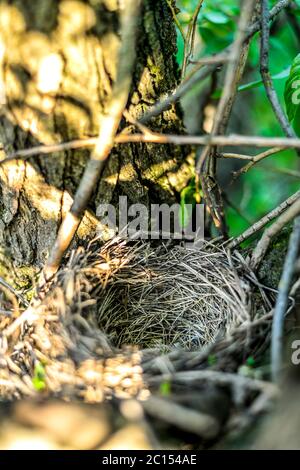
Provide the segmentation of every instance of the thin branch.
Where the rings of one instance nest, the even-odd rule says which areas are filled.
[[[236,159],[243,160],[252,161],[253,157],[254,156],[242,154],[230,153],[219,153],[221,154],[217,154],[218,159],[219,158],[223,158]]]
[[[232,46],[229,63],[227,67],[222,94],[215,116],[211,135],[223,134],[226,128],[234,99],[236,94],[238,82],[239,82],[245,63],[245,51],[243,46],[247,32],[247,28],[253,12],[255,0],[248,1],[242,12],[238,27],[238,31],[234,42]],[[211,150],[209,146],[204,149],[196,165],[196,174],[201,173],[205,160]],[[248,51],[248,46],[246,48]]]
[[[142,134],[151,135],[152,133],[152,131],[146,126],[141,123],[131,115],[128,111],[129,110],[124,110],[123,114],[128,123],[129,123],[135,126]],[[123,132],[124,134],[124,131]],[[117,136],[116,137],[117,139]]]
[[[179,30],[183,40],[184,44],[186,43],[186,39],[185,34],[179,20],[178,20],[176,12],[174,7],[172,3],[172,0],[167,0],[167,3],[171,11],[173,19],[178,29]]]
[[[272,220],[277,217],[281,214],[296,201],[300,198],[300,190],[299,190],[287,199],[261,219],[255,223],[239,236],[229,242],[228,247],[230,248],[234,248],[236,247],[252,236],[260,230]]]
[[[256,0],[248,0],[244,4],[239,21],[236,37],[231,49],[230,58],[226,71],[222,95],[218,105],[214,119],[211,135],[224,134],[227,127],[232,108],[237,92],[237,88],[243,74],[248,54],[250,41],[245,41],[248,26],[252,18]],[[205,199],[210,211],[215,226],[220,229],[223,235],[227,238],[227,231],[224,219],[224,215],[222,198],[219,197],[220,191],[216,179],[216,150],[207,145],[197,159],[195,167],[196,183],[196,187],[199,188],[201,179],[201,184]],[[208,171],[209,179],[203,174],[206,161],[208,159]],[[214,181],[213,189],[212,190],[210,181],[211,177]]]
[[[273,381],[278,382],[281,376],[282,366],[283,344],[283,339],[284,317],[287,309],[289,292],[295,270],[295,266],[300,244],[300,217],[297,217],[294,222],[293,230],[290,237],[288,249],[284,264],[283,271],[279,285],[279,289],[274,314],[272,328],[271,351],[271,368]]]
[[[234,42],[232,46],[229,63],[227,67],[222,95],[215,116],[213,130],[213,134],[223,134],[227,127],[232,108],[237,92],[237,88],[242,76],[245,66],[248,54],[249,46],[249,40],[246,40],[248,28],[250,22],[252,18],[256,0],[247,0],[244,4],[238,26],[238,31]]]
[[[25,298],[15,289],[1,277],[0,278],[0,285],[1,285],[11,292],[11,293],[21,301],[23,305],[27,307],[29,304]]]
[[[208,56],[200,58],[194,61],[190,60],[190,64],[199,65],[218,64],[218,65],[227,63],[230,59],[230,57],[228,53],[221,53],[212,56]]]
[[[258,155],[252,157],[250,162],[246,165],[241,168],[237,171],[233,173],[233,180],[237,179],[241,174],[244,174],[248,172],[255,164],[268,157],[284,150],[285,149],[275,147],[275,148],[268,149],[268,150],[258,154]]]
[[[190,135],[180,135],[160,134],[151,131],[143,134],[118,134],[115,138],[115,144],[138,143],[147,143],[204,146],[210,145],[227,147],[228,146],[232,147],[247,146],[260,148],[265,147],[277,147],[281,149],[287,149],[300,148],[300,138],[270,137],[251,136],[231,134],[227,136],[217,136],[206,135],[202,136]],[[0,166],[15,159],[27,159],[37,155],[44,155],[72,149],[76,149],[92,147],[97,143],[98,138],[94,137],[93,138],[72,140],[68,142],[50,145],[41,145],[27,149],[23,149],[11,154],[6,158],[0,161]],[[237,156],[237,154],[220,154],[220,158],[231,158],[252,159],[252,157],[244,156]]]
[[[199,65],[195,66],[194,70],[187,76],[173,92],[173,93],[165,97],[160,101],[155,104],[142,115],[138,120],[144,124],[148,122],[153,118],[159,115],[163,112],[168,109],[190,90],[196,84],[200,82],[205,79],[213,73],[219,65],[223,63],[223,59],[220,59],[220,62],[219,62],[205,66]]]
[[[204,0],[199,0],[188,26],[188,29],[184,46],[184,56],[182,68],[181,76],[184,77],[186,70],[187,65],[189,64],[189,60],[193,53],[194,47],[195,32],[198,16],[202,6]]]
[[[222,62],[221,60],[220,63],[203,67],[200,65],[195,66],[194,68],[181,84],[171,94],[154,104],[139,120],[143,123],[147,123],[152,118],[157,116],[167,109],[176,102],[196,84],[203,80],[217,69],[217,68]],[[282,10],[289,6],[291,0],[280,0],[270,11],[270,23],[274,20]],[[248,28],[248,32],[245,37],[245,41],[249,40],[261,29],[261,25],[260,21],[256,21]],[[220,55],[229,54],[232,46],[230,45],[223,50]]]
[[[99,135],[95,147],[76,192],[72,206],[61,225],[55,242],[44,269],[44,275],[45,279],[52,277],[59,267],[62,257],[69,246],[75,234],[93,191],[101,175],[105,162],[109,155],[113,147],[115,138],[123,112],[128,100],[132,78],[132,73],[135,60],[135,45],[136,35],[139,18],[139,12],[140,2],[137,0],[127,0],[123,2],[123,9],[121,13],[121,36],[122,40],[118,56],[118,64],[116,81],[113,86],[111,98],[106,115],[103,116],[100,125]]]
[[[254,270],[258,267],[266,253],[270,243],[273,237],[281,231],[283,227],[297,216],[300,212],[300,199],[298,199],[283,213],[282,213],[275,223],[265,230],[260,240],[253,251],[251,258],[250,267]]]
[[[269,68],[269,50],[270,46],[269,41],[270,37],[269,22],[270,24],[269,0],[261,0],[261,41],[260,64],[260,69],[262,78],[267,95],[273,109],[275,115],[282,129],[288,137],[295,137],[296,134],[291,126],[285,113],[281,106],[278,96],[275,90]]]

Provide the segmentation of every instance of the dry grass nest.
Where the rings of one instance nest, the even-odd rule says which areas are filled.
[[[82,397],[87,401],[100,401],[109,393],[130,396],[143,392],[145,379],[150,383],[154,376],[167,371],[175,372],[206,368],[209,355],[214,355],[215,369],[232,371],[237,368],[239,361],[249,353],[258,354],[264,347],[269,330],[271,304],[267,296],[238,253],[230,256],[222,246],[206,242],[196,251],[177,245],[165,245],[161,243],[154,246],[147,242],[114,239],[102,246],[96,239],[86,247],[75,250],[53,280],[42,288],[24,311],[11,304],[11,314],[0,317],[0,394],[13,396],[36,393],[34,380],[38,374],[37,365],[42,364],[45,386],[49,392],[69,397],[73,394]],[[5,299],[5,309],[9,309],[9,299]],[[252,305],[250,298],[256,299]],[[255,288],[255,295],[250,295]]]
[[[108,278],[103,289],[99,294],[97,306],[97,321],[100,328],[114,345],[135,344],[143,348],[159,348],[163,350],[173,348],[180,348],[185,350],[198,349],[202,346],[212,343],[219,337],[227,333],[234,327],[251,319],[251,307],[247,293],[247,283],[239,277],[232,261],[222,248],[207,244],[201,249],[195,250],[176,245],[169,249],[163,245],[155,247],[145,243],[129,245],[124,242],[103,247],[102,254],[104,260],[103,269],[107,271]],[[116,256],[120,267],[115,269]],[[109,265],[113,259],[114,270]]]

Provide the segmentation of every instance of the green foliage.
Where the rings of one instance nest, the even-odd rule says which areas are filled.
[[[246,361],[247,366],[252,367],[253,367],[257,364],[256,363],[255,359],[251,356],[249,356]]]
[[[170,395],[171,391],[171,385],[170,381],[165,381],[160,384],[160,394],[163,396],[168,397]]]
[[[197,25],[199,36],[203,43],[203,54],[209,54],[218,52],[232,42],[236,28],[236,21],[239,14],[239,7],[234,0],[205,0],[199,14]],[[180,9],[179,20],[183,27],[187,25],[191,19],[193,13],[198,3],[198,0],[182,0],[176,4]],[[178,61],[182,64],[184,47],[182,38],[178,36]]]
[[[208,357],[207,361],[209,366],[213,366],[216,365],[217,361],[217,359],[216,355],[212,354],[211,353]]]
[[[45,369],[42,363],[38,361],[37,361],[34,368],[34,374],[32,378],[32,382],[34,387],[37,391],[41,391],[45,389],[46,388],[46,384],[45,380],[46,376]]]
[[[240,177],[235,184],[230,186],[227,179],[225,190],[229,199],[238,207],[243,217],[230,207],[226,207],[226,217],[231,236],[235,236],[268,212],[299,188],[298,182],[296,178],[283,173],[284,169],[298,170],[298,160],[296,154],[293,150],[287,150],[262,161],[247,173]],[[282,136],[283,132],[275,116],[262,83],[259,67],[260,55],[260,37],[258,33],[251,41],[248,60],[243,80],[239,88],[239,93],[235,107],[242,116],[243,128],[231,131],[246,133],[250,135],[273,136]],[[239,3],[234,0],[205,0],[198,16],[194,55],[193,60],[215,53],[219,53],[233,40],[236,30],[239,13]],[[298,74],[298,65],[295,66],[295,57],[299,51],[299,38],[284,15],[282,15],[271,30],[270,43],[270,69],[275,89],[283,106],[285,95],[285,84],[289,82],[289,77],[293,74]],[[199,0],[177,0],[176,5],[180,10],[177,16],[185,32],[193,13]],[[199,83],[185,98],[192,100],[208,89],[209,81]],[[178,51],[177,58],[180,65],[183,60],[183,39],[178,31]],[[300,117],[298,105],[293,120],[293,126],[299,135]],[[296,0],[298,9],[293,9],[292,13],[300,24],[300,0]],[[257,154],[260,150],[243,148],[240,153]],[[218,88],[212,98],[218,99],[222,93],[222,89]],[[188,198],[183,191],[183,199],[187,200],[193,193],[188,189]],[[270,0],[269,5],[271,9],[278,0]],[[231,162],[226,162],[229,168]]]
[[[215,1],[209,1],[205,3],[199,23],[199,32],[201,37],[205,44],[205,53],[209,54],[218,52],[227,46],[233,41],[236,28],[236,20],[239,13],[239,8],[236,4],[237,2],[230,0],[217,0]]]
[[[198,196],[196,192],[195,178],[192,178],[188,186],[184,188],[181,192],[180,197],[180,209],[179,220],[181,227],[186,227],[190,218],[192,214],[193,209],[198,201],[199,203]]]
[[[300,54],[298,54],[294,60],[290,72],[289,77],[286,83],[284,96],[285,98],[286,108],[289,120],[292,123],[297,134],[300,136]]]
[[[299,7],[300,10],[300,0],[295,0],[295,4]]]

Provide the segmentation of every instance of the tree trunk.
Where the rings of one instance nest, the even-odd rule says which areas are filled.
[[[114,0],[90,0],[86,1],[66,0],[8,0],[0,2],[0,95],[1,103],[0,138],[3,145],[3,159],[10,152],[40,144],[49,144],[97,135],[99,118],[104,109],[116,71],[116,57],[119,44],[118,27],[118,2]],[[13,161],[0,166],[0,238],[3,261],[17,268],[18,277],[31,276],[35,269],[41,267],[56,236],[61,220],[70,206],[90,152],[86,148],[34,157],[25,161]],[[139,144],[125,144],[114,148],[92,200],[78,231],[78,237],[85,238],[93,236],[96,224],[95,209],[100,202],[117,204],[119,195],[127,195],[129,203],[173,202],[189,175],[189,168],[186,162],[186,151],[175,147]],[[178,73],[175,59],[176,45],[176,34],[167,3],[161,0],[144,0],[137,47],[137,58],[130,101],[128,108],[132,116],[138,117],[161,96],[171,91],[176,85]],[[174,106],[151,122],[151,127],[166,132],[182,132],[181,112]],[[125,121],[120,124],[129,131],[134,129]],[[5,271],[4,264],[0,276]]]

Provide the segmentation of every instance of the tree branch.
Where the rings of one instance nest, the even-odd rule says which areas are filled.
[[[237,178],[242,174],[247,173],[255,164],[264,159],[270,156],[280,152],[284,149],[280,148],[275,147],[261,153],[252,157],[250,162],[241,168],[237,171],[233,173],[233,181]]]
[[[200,136],[190,135],[175,135],[155,133],[151,131],[143,134],[118,134],[115,138],[114,144],[139,143],[172,144],[177,145],[215,146],[232,147],[247,146],[260,148],[265,147],[276,147],[279,149],[291,149],[295,148],[300,149],[300,138],[271,137],[251,136],[231,134],[227,136],[223,136],[217,135],[213,136],[209,135]],[[0,166],[15,159],[27,159],[37,155],[45,155],[66,150],[93,147],[97,142],[98,138],[93,137],[88,139],[80,139],[57,144],[37,146],[29,149],[23,149],[11,154],[0,162]],[[238,158],[242,159],[253,160],[261,154],[253,157],[249,156],[234,154],[220,154],[220,158]],[[273,148],[268,151],[273,152]]]
[[[283,227],[297,216],[300,212],[300,199],[296,198],[298,199],[283,213],[280,216],[276,222],[268,228],[265,231],[263,235],[253,251],[250,263],[250,267],[254,270],[258,267],[263,258],[266,253],[270,243],[273,237],[282,230]]]
[[[269,40],[270,32],[269,30],[270,14],[268,6],[269,2],[268,0],[261,0],[261,44],[260,67],[261,74],[265,89],[275,115],[281,127],[287,136],[288,137],[295,137],[296,135],[284,111],[281,106],[279,99],[275,90],[269,68],[269,47],[270,49]]]
[[[239,236],[229,242],[228,248],[235,248],[260,230],[272,220],[277,217],[281,214],[296,201],[300,198],[300,190],[299,190],[283,202],[277,207],[270,212],[265,216],[255,223]]]
[[[185,80],[178,86],[174,92],[156,103],[139,119],[143,123],[147,123],[152,118],[157,116],[167,109],[176,102],[195,85],[195,84],[204,79],[216,70],[218,67],[222,62],[203,67],[200,65],[195,66],[193,70]],[[270,22],[274,20],[278,15],[282,11],[290,5],[290,0],[280,0],[270,11]],[[261,25],[260,21],[256,21],[249,27],[248,32],[245,37],[245,42],[250,39],[261,29]],[[220,55],[229,54],[232,46],[230,45],[223,50]]]
[[[125,107],[127,103],[131,84],[133,67],[135,60],[135,44],[136,34],[139,17],[139,8],[140,4],[139,0],[125,0],[123,3],[123,9],[121,13],[121,44],[118,56],[118,66],[116,80],[113,86],[111,99],[106,113],[101,120],[99,133],[94,150],[76,192],[72,206],[62,223],[60,228],[54,245],[51,250],[50,254],[44,269],[44,275],[45,279],[52,277],[59,267],[62,257],[69,246],[75,234],[93,191],[99,179],[105,163],[113,147],[116,133]]]

